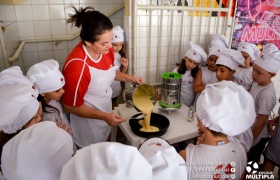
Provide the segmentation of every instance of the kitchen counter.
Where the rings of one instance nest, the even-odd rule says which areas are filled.
[[[157,109],[161,106],[159,106],[158,102],[157,102],[153,110],[154,113],[157,113],[165,116],[169,119],[170,123],[170,125],[166,133],[160,137],[166,140],[171,144],[194,138],[198,136],[197,126],[197,122],[196,117],[193,122],[188,122],[187,120],[188,110],[189,108],[187,106],[183,105],[179,109],[172,111],[169,115],[168,112],[160,111]],[[120,113],[125,119],[127,120],[119,125],[118,125],[124,134],[131,145],[136,147],[138,148],[140,144],[144,142],[146,138],[143,138],[138,136],[133,133],[129,125],[129,119],[134,115],[138,113],[135,108],[130,108],[126,107],[126,104],[121,104],[112,111],[116,114],[118,109]],[[112,141],[116,141],[117,127],[118,126],[116,126],[112,128]]]

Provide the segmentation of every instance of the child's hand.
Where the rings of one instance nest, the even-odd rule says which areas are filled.
[[[127,67],[128,67],[129,62],[127,58],[123,58],[122,56],[121,60],[120,58],[122,66]]]
[[[67,132],[72,136],[72,130],[69,126],[67,129],[66,124],[67,123],[63,123],[62,125],[62,120],[61,120],[57,122],[57,126],[62,129],[66,131]]]
[[[276,123],[275,125],[274,118],[273,120],[269,120],[267,124],[268,131],[271,136],[274,136],[275,135],[274,126],[278,125]]]

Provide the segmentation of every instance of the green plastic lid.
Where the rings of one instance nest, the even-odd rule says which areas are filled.
[[[162,78],[169,79],[181,79],[182,77],[182,75],[178,73],[172,72],[166,72],[162,74],[161,73]]]

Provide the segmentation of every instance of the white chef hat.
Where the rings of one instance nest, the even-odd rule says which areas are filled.
[[[216,46],[218,47],[229,48],[229,46],[227,40],[227,39],[224,35],[220,34],[213,34],[212,37],[210,47]]]
[[[201,63],[202,61],[206,61],[207,59],[207,55],[203,49],[199,46],[191,42],[189,42],[187,46],[188,46],[188,49],[186,53],[185,52],[185,56],[197,62],[197,63]]]
[[[244,58],[241,53],[241,52],[236,50],[230,49],[226,49],[226,50],[221,52],[221,54],[218,58],[216,62],[216,65],[222,65],[226,66],[231,69],[234,70],[240,65],[244,65]]]
[[[3,70],[0,74],[0,111],[1,117],[0,126],[0,130],[2,130],[6,133],[11,134],[16,132],[19,130],[30,121],[39,109],[39,103],[37,99],[38,93],[35,88],[29,80],[24,76],[23,76],[22,72],[18,66],[13,67]]]
[[[39,93],[43,93],[52,92],[57,90],[63,87],[65,83],[65,81],[64,77],[60,71],[58,62],[52,59],[48,60],[46,60],[36,64],[30,67],[27,73],[27,77],[35,86]]]
[[[256,58],[258,59],[253,63],[259,66],[269,72],[273,73],[277,73],[280,68],[280,50],[273,44],[269,43],[263,46],[262,56]]]
[[[252,59],[252,61],[255,61],[256,60],[256,56],[257,58],[260,54],[260,52],[256,45],[251,43],[245,42],[240,42],[238,45],[237,50],[238,48],[238,51],[244,52],[248,53],[248,54]]]
[[[220,81],[222,82],[211,84],[207,84],[205,89],[198,98],[196,106],[197,114],[203,125],[214,131],[223,133],[230,136],[234,136],[244,132],[251,127],[255,120],[256,115],[255,112],[254,101],[251,95],[243,87],[238,85],[231,81]]]
[[[175,148],[171,146],[164,140],[160,138],[150,138],[143,143],[139,149],[141,153],[147,160],[152,166],[153,170],[153,179],[155,180],[170,179],[188,179],[187,176],[187,172],[185,167],[179,165],[185,163],[184,159],[176,152]]]
[[[0,81],[1,86],[6,86],[22,84],[28,85],[31,93],[35,98],[37,98],[39,94],[38,90],[35,87],[23,74],[20,67],[18,66],[13,66],[11,67],[6,69],[1,72]]]
[[[152,167],[145,159],[135,147],[129,146],[114,142],[101,142],[85,147],[80,150],[76,152],[75,156],[71,158],[63,168],[61,175],[60,180],[64,180],[95,179],[100,179],[109,180],[113,179],[132,180],[143,180],[143,179],[147,180],[152,179]]]
[[[208,57],[212,55],[216,55],[218,57],[223,53],[221,52],[228,50],[226,48],[215,46],[211,47],[210,46],[209,53]]]
[[[124,30],[119,26],[115,26],[113,29],[113,33],[114,35],[112,41],[112,43],[117,42],[124,42]]]
[[[44,121],[31,126],[21,132],[5,144],[3,148],[1,163],[3,174],[6,179],[20,179],[24,180],[37,179],[44,180],[59,179],[63,165],[71,158],[74,152],[73,149],[73,144],[72,137],[64,130],[60,128],[53,122],[48,121]]]

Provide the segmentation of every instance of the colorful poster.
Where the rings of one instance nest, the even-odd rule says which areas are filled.
[[[271,43],[275,44],[280,49],[280,0],[238,0],[236,12],[235,27],[232,39],[232,48],[236,50],[238,43],[243,41],[253,43],[257,45],[261,49],[263,45],[267,43]]]

